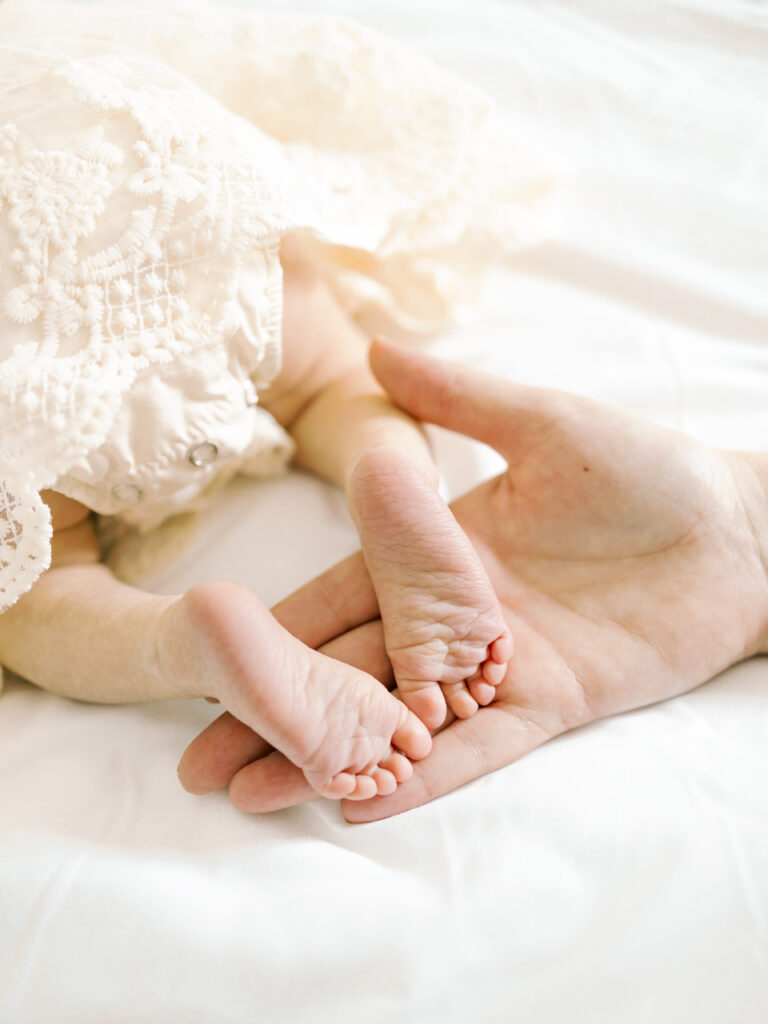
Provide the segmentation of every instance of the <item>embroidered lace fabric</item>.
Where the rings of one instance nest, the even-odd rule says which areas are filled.
[[[432,329],[473,296],[486,266],[539,237],[545,229],[552,176],[539,157],[510,131],[483,95],[398,45],[344,20],[314,16],[283,16],[183,5],[161,12],[1,0],[0,19],[0,610],[13,604],[50,564],[50,515],[38,492],[51,486],[105,513],[146,528],[183,509],[234,472],[275,473],[290,456],[290,441],[263,410],[253,408],[259,391],[279,370],[282,290],[278,248],[284,233],[300,229],[309,251],[355,315],[377,309],[411,330]],[[189,479],[189,444],[215,436],[222,456]],[[125,507],[126,483],[142,501]],[[162,430],[140,432],[156,416]]]

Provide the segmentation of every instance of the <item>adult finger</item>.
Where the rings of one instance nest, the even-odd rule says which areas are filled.
[[[375,821],[419,807],[477,778],[510,764],[550,738],[550,734],[509,708],[490,706],[482,709],[471,719],[457,720],[433,738],[433,750],[428,757],[414,764],[414,773],[411,779],[398,787],[394,794],[375,798],[362,802],[342,801],[342,809],[346,820],[354,824]]]
[[[278,603],[271,610],[276,619],[295,636],[308,646],[316,648],[336,637],[378,616],[378,607],[374,590],[361,553],[357,553],[343,560]]]
[[[177,769],[179,779],[183,787],[190,793],[200,795],[224,788],[241,768],[258,758],[262,758],[273,749],[271,745],[226,711],[193,740],[183,753]]]
[[[460,365],[437,359],[377,338],[370,347],[370,364],[375,375],[394,402],[417,419],[436,424],[487,443],[508,458],[519,452],[520,444],[553,421],[554,400],[567,401],[559,392],[529,387],[481,373]]]
[[[248,813],[262,813],[294,806],[315,799],[318,795],[306,780],[301,770],[277,750],[243,767],[232,778],[229,789],[229,797],[235,807]]]

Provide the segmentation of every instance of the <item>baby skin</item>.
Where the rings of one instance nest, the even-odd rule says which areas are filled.
[[[276,386],[264,395],[264,403],[297,440],[299,462],[344,486],[384,625],[386,647],[402,701],[432,730],[444,723],[447,705],[458,718],[466,718],[493,700],[495,689],[504,677],[513,646],[496,595],[472,546],[437,491],[437,474],[423,434],[413,421],[390,404],[367,366],[368,338],[342,310],[329,288],[284,245],[285,283],[284,341],[285,365]],[[314,394],[307,405],[307,390]]]
[[[421,721],[373,677],[308,648],[281,626],[253,592],[231,583],[217,582],[195,586],[167,611],[165,643],[173,649],[172,661],[186,678],[197,678],[203,690],[214,695],[239,720],[246,723],[300,768],[309,783],[322,797],[364,799],[379,794],[390,794],[412,775],[411,761],[426,756],[431,748],[431,736]]]
[[[448,706],[457,717],[467,717],[492,700],[511,655],[511,640],[494,593],[474,551],[436,489],[436,475],[424,437],[413,421],[390,405],[366,366],[367,338],[339,306],[328,288],[288,252],[285,257],[284,368],[261,400],[295,438],[299,463],[344,486],[384,624],[386,643],[401,701],[371,676],[307,648],[284,629],[250,590],[227,582],[205,583],[178,597],[161,597],[124,586],[101,564],[87,509],[49,491],[54,527],[53,567],[0,620],[0,663],[48,689],[79,699],[113,702],[200,695],[216,699],[301,768],[311,786],[324,797],[360,799],[389,794],[412,774],[411,761],[427,756],[432,745],[429,731],[442,725]]]
[[[512,646],[495,594],[471,544],[426,476],[394,450],[378,449],[363,458],[352,472],[349,489],[350,505],[358,528],[365,560],[376,593],[384,629],[386,648],[402,699],[431,730],[439,727],[446,717],[446,704],[457,718],[468,718],[493,700],[495,688],[504,678]]]

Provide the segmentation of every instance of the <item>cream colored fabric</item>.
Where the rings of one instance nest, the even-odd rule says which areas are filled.
[[[549,178],[482,95],[402,47],[344,20],[311,16],[279,16],[184,5],[139,19],[126,9],[1,0],[0,5],[0,502],[0,609],[14,602],[49,564],[50,517],[37,492],[48,486],[145,531],[189,507],[236,472],[270,474],[284,466],[291,453],[291,440],[258,404],[258,391],[280,368],[282,286],[278,249],[283,234],[301,228],[308,249],[355,315],[374,307],[413,330],[432,329],[474,294],[485,266],[540,234]]]

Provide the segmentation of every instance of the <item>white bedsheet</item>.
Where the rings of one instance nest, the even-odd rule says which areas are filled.
[[[755,659],[681,698],[597,724],[558,739],[519,762],[415,812],[369,826],[346,826],[335,806],[324,801],[258,818],[235,812],[223,793],[195,799],[174,780],[179,752],[216,711],[200,701],[108,709],[69,702],[11,680],[0,702],[0,1021],[4,1024],[178,1024],[445,1022],[766,1024],[768,1012],[768,659]],[[551,243],[520,259],[514,273],[497,275],[475,320],[436,344],[436,350],[509,376],[583,392],[689,431],[714,444],[768,450],[768,5],[757,0],[419,0],[333,0],[321,4],[294,0],[292,8],[336,10],[388,31],[478,83],[505,103],[510,115],[571,163],[564,218]],[[209,577],[237,579],[273,601],[357,546],[341,497],[317,481],[298,473],[260,486],[238,481],[206,524],[195,550],[151,585],[170,593]],[[435,432],[438,453],[450,493],[459,493],[493,470],[498,461],[477,445]]]

